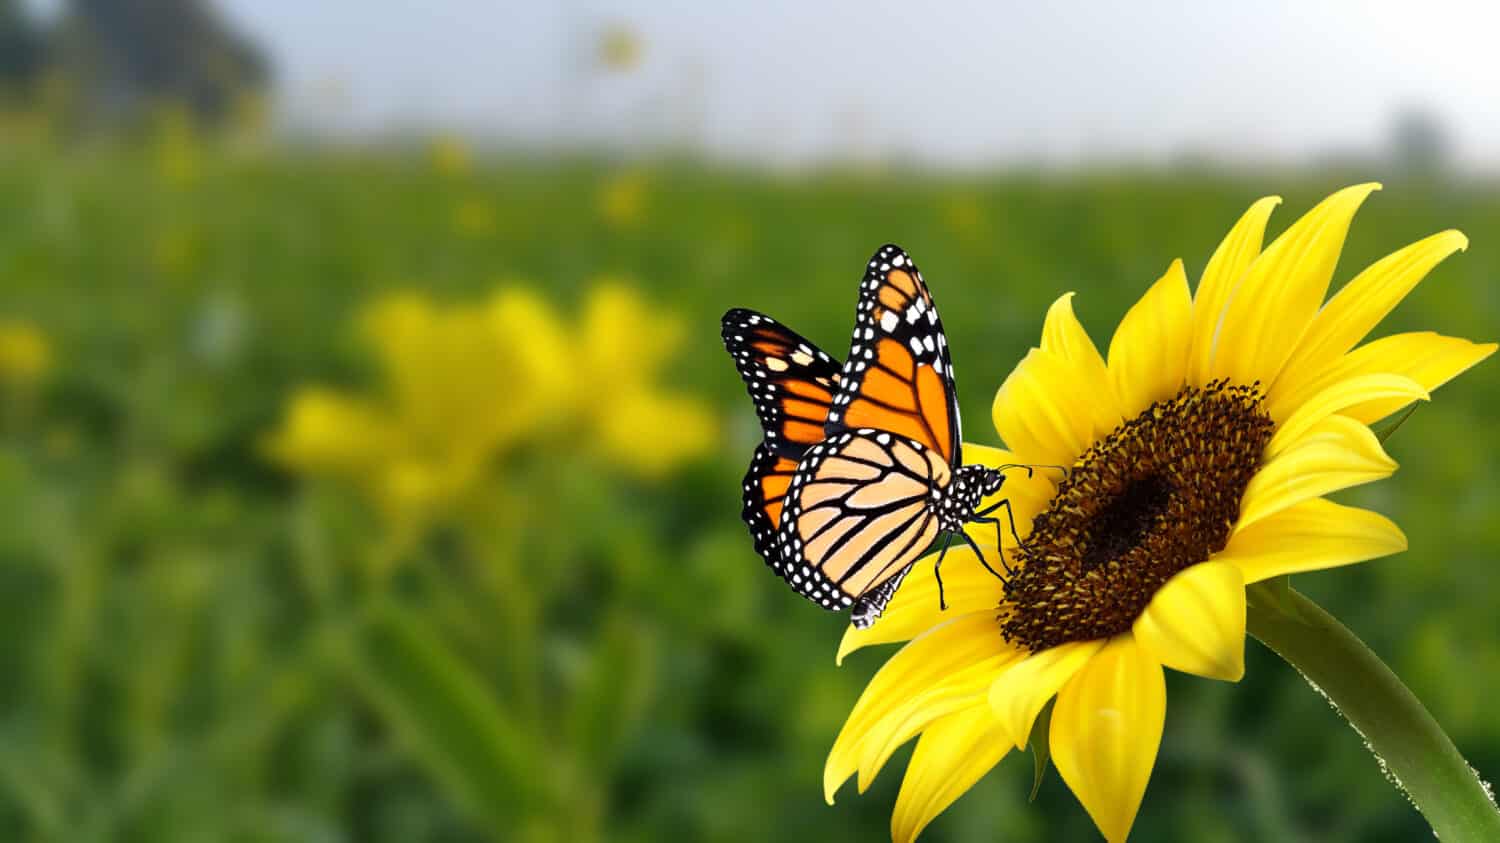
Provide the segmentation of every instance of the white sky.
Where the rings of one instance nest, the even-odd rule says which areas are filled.
[[[947,164],[1004,160],[1157,159],[1188,150],[1233,159],[1295,160],[1333,151],[1371,154],[1385,142],[1393,114],[1414,105],[1436,114],[1452,132],[1461,161],[1494,167],[1500,160],[1500,2],[1422,2],[1092,3],[799,2],[707,3],[683,0],[553,3],[516,0],[217,0],[234,19],[262,40],[277,61],[287,114],[302,125],[353,131],[417,125],[541,143],[563,136],[622,143],[675,139],[705,144],[719,153],[776,160],[840,154],[908,154]],[[614,21],[630,24],[644,40],[644,63],[628,76],[610,77],[587,70],[586,59],[601,27]]]

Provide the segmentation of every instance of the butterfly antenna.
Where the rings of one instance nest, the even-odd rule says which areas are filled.
[[[1002,472],[1010,469],[1019,468],[1026,468],[1029,480],[1034,474],[1034,469],[1041,468],[1057,469],[1065,478],[1070,476],[1070,469],[1064,466],[1055,464],[1034,464],[1012,463],[998,466],[996,470]]]

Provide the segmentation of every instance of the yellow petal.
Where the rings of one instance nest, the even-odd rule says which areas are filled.
[[[1245,271],[1260,253],[1265,229],[1271,212],[1281,201],[1281,197],[1271,196],[1256,201],[1237,222],[1208,261],[1193,299],[1191,335],[1186,374],[1189,383],[1200,387],[1211,379],[1210,368],[1217,331],[1225,308],[1239,284]]]
[[[1372,264],[1333,296],[1316,316],[1294,351],[1277,383],[1278,389],[1287,379],[1311,377],[1326,368],[1361,341],[1439,263],[1454,252],[1467,248],[1468,240],[1460,231],[1448,230],[1418,241]]]
[[[959,616],[942,623],[913,640],[899,651],[876,673],[855,705],[829,754],[824,773],[825,797],[831,805],[835,791],[858,767],[858,752],[869,730],[893,710],[907,703],[950,674],[1005,653],[1005,644],[998,632],[993,609]]]
[[[936,721],[923,733],[909,762],[892,817],[892,838],[895,843],[911,843],[926,826],[997,764],[1009,752],[1010,744],[1001,734],[987,705],[981,704]]]
[[[1480,344],[1454,338],[1435,336],[1429,352],[1403,361],[1399,369],[1386,369],[1408,377],[1429,391],[1434,390],[1491,355],[1498,348],[1495,343]],[[1383,398],[1362,403],[1344,410],[1342,414],[1368,424],[1385,417],[1411,402],[1402,398]],[[1390,366],[1394,361],[1387,360],[1383,365]]]
[[[1496,345],[1492,343],[1478,344],[1465,339],[1440,335],[1432,332],[1412,332],[1393,335],[1370,342],[1345,355],[1316,378],[1298,382],[1294,388],[1274,390],[1267,398],[1268,413],[1279,422],[1286,419],[1314,395],[1337,382],[1362,375],[1376,373],[1398,374],[1409,378],[1430,392],[1495,352]],[[1408,402],[1397,398],[1371,401],[1343,410],[1344,414],[1366,422],[1378,420]]]
[[[1118,414],[1111,414],[1113,399],[1099,400],[1099,395],[1109,391],[1107,378],[1091,386],[1076,367],[1055,353],[1033,348],[1001,385],[993,406],[993,414],[997,430],[1008,447],[1027,462],[1069,465],[1101,434],[1110,430],[1121,421]]]
[[[1127,634],[1112,639],[1061,691],[1052,715],[1050,736],[1052,759],[1059,772],[1109,843],[1121,843],[1128,836],[1156,759],[1164,723],[1166,694],[1163,670],[1156,660]]]
[[[1106,369],[1104,361],[1091,339],[1076,317],[1072,305],[1073,292],[1061,296],[1050,306],[1044,322],[1040,347],[1076,365],[1088,378],[1102,378]]]
[[[1167,271],[1125,315],[1110,342],[1108,370],[1122,414],[1126,417],[1133,417],[1155,401],[1168,399],[1176,394],[1185,381],[1188,346],[1191,339],[1192,296],[1182,262],[1176,259]]]
[[[859,793],[865,792],[883,766],[897,749],[941,717],[985,703],[985,695],[997,672],[1009,666],[1013,659],[1007,655],[990,659],[945,677],[937,684],[886,716],[869,730],[859,749],[857,785]]]
[[[1245,582],[1240,570],[1232,564],[1219,561],[1209,561],[1192,566],[1175,575],[1159,589],[1133,627],[1135,638],[1165,667],[1214,679],[1237,681],[1243,677],[1246,616]]]
[[[1407,548],[1407,539],[1397,525],[1377,513],[1342,505],[1320,498],[1313,498],[1287,508],[1234,533],[1224,550],[1214,556],[1214,560],[1233,564],[1240,569],[1247,584],[1278,576],[1347,565],[1403,551]]]
[[[1225,310],[1214,352],[1211,374],[1242,384],[1271,384],[1321,306],[1356,209],[1378,185],[1366,184],[1344,189],[1327,198],[1290,227],[1253,262]]]
[[[1427,399],[1430,395],[1420,384],[1402,375],[1380,373],[1361,375],[1335,382],[1312,397],[1279,426],[1267,447],[1267,456],[1275,456],[1297,441],[1314,425],[1331,415],[1363,402],[1386,399],[1398,399],[1403,403]]]
[[[1394,472],[1398,465],[1384,451],[1375,436],[1365,425],[1341,415],[1332,415],[1315,424],[1298,440],[1264,466],[1251,480],[1243,494],[1237,528],[1242,529],[1261,519],[1308,499],[1385,477]]]
[[[973,550],[960,541],[949,548],[942,569],[943,591],[949,609],[945,612],[940,610],[939,593],[934,571],[937,554],[929,554],[916,562],[878,620],[866,629],[848,626],[839,647],[836,660],[839,665],[847,655],[863,647],[908,640],[949,619],[965,614],[982,610],[994,615],[1004,596],[1004,584],[983,567]]]
[[[1030,655],[1002,672],[989,687],[989,702],[1003,731],[1018,749],[1025,749],[1036,717],[1047,701],[1104,646],[1105,640],[1064,643]]]

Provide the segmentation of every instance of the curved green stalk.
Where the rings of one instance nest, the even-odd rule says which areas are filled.
[[[1440,839],[1448,842],[1500,840],[1500,815],[1488,786],[1465,760],[1426,708],[1369,647],[1325,610],[1281,580],[1251,586],[1248,631],[1303,674],[1313,688],[1325,695],[1365,740],[1391,778],[1403,789]]]

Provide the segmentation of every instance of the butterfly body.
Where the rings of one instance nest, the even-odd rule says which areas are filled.
[[[869,261],[861,286],[850,352],[842,366],[810,342],[765,315],[742,309],[730,310],[723,319],[723,339],[749,391],[764,432],[745,478],[743,515],[758,551],[777,574],[804,596],[829,610],[851,609],[855,626],[865,627],[877,619],[916,559],[942,534],[967,539],[965,524],[999,522],[986,516],[1004,501],[982,510],[982,499],[999,491],[1004,476],[994,468],[962,464],[960,422],[948,345],[933,299],[913,261],[897,246],[879,248]]]

